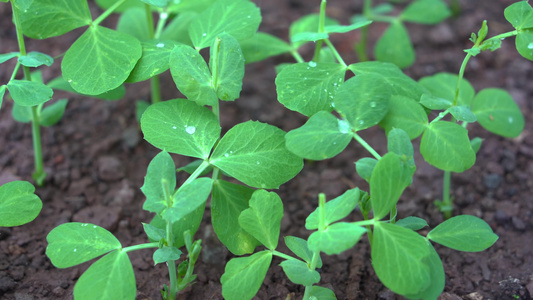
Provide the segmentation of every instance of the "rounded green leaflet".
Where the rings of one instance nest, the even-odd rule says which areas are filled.
[[[514,28],[518,29],[529,28],[533,27],[533,9],[530,4],[526,1],[520,1],[514,3],[506,8],[504,11],[504,15],[507,20],[511,23]]]
[[[210,159],[210,163],[240,181],[252,187],[272,189],[277,188],[282,184],[291,179],[299,173],[303,167],[303,160],[286,149],[285,144],[285,132],[277,127],[267,124],[253,121],[249,121],[244,123],[238,124],[232,128],[221,138]]]
[[[146,175],[144,179],[144,183],[141,189],[146,198],[146,200],[143,205],[143,209],[148,211],[157,213],[158,214],[166,208],[168,208],[168,197],[172,196],[165,193],[174,193],[176,186],[176,174],[174,162],[168,152],[162,151],[153,158],[148,166]]]
[[[278,55],[290,52],[291,48],[289,44],[282,40],[270,34],[261,32],[257,32],[255,35],[250,38],[244,40],[240,42],[240,43],[245,60],[246,64],[250,63],[260,61],[272,56]]]
[[[378,161],[371,175],[370,182],[370,193],[372,205],[374,213],[374,218],[377,220],[384,218],[396,204],[404,190],[410,181],[411,174],[402,164],[399,156],[393,152],[389,152]]]
[[[437,243],[456,250],[468,252],[477,252],[482,251],[493,245],[498,239],[498,237],[487,223],[481,219],[474,216],[466,215],[461,215],[449,219],[440,224],[428,233],[427,238]]]
[[[38,1],[33,1],[29,7],[19,13],[21,21],[22,30],[26,36],[38,39],[43,39],[61,35],[77,28],[90,24],[92,19],[88,5],[87,0],[40,0]]]
[[[530,29],[519,32],[516,38],[516,47],[519,53],[524,57],[530,60],[533,60],[533,28],[530,28]],[[533,12],[531,15],[533,16]]]
[[[96,225],[88,223],[83,223],[73,222],[62,224],[55,228],[48,234],[47,239],[48,245],[46,249],[46,254],[54,265],[59,268],[65,268],[77,265],[90,260],[113,250],[121,249],[121,245],[117,238],[111,233],[105,229]]]
[[[450,101],[453,105],[458,79],[458,75],[449,73],[438,73],[434,75],[425,77],[419,80],[419,83],[423,86],[430,92],[432,96]],[[459,95],[457,99],[457,105],[471,105],[473,99],[475,94],[475,90],[467,80],[463,78],[460,84]],[[433,108],[434,109],[441,109],[441,107]],[[447,101],[442,101],[443,105]]]
[[[351,223],[343,222],[339,222],[328,226],[325,231],[317,231],[311,234],[308,240],[308,244],[311,251],[322,251],[328,255],[339,254],[353,247],[359,240],[363,234],[367,232],[366,228]]]
[[[149,79],[166,71],[170,68],[169,59],[172,52],[176,44],[174,41],[162,40],[155,40],[151,41],[141,42],[143,54],[126,80],[128,82],[140,82]]]
[[[333,115],[325,111],[320,111],[314,115],[301,127],[288,132],[285,137],[287,148],[293,153],[305,159],[320,160],[330,158],[335,156],[344,150],[351,140],[351,136],[349,132],[341,131],[342,128],[339,128],[339,120]]]
[[[390,88],[388,83],[378,75],[372,74],[362,74],[351,78],[342,85],[338,90],[333,103],[336,111],[347,121],[349,122],[353,130],[358,131],[371,127],[377,124],[384,118],[388,111],[391,94]]]
[[[287,66],[278,74],[275,81],[276,85],[276,91],[278,95],[278,101],[289,109],[303,114],[307,116],[311,116],[321,111],[333,111],[332,103],[336,95],[338,88],[343,84],[346,69],[342,65],[334,63],[317,63],[312,61],[307,63],[298,63]]]
[[[49,87],[41,83],[32,81],[22,80],[10,80],[8,84],[7,83],[7,88],[12,98],[17,105],[24,106],[35,106],[43,103],[51,99],[53,95],[53,90]]]
[[[150,39],[149,26],[146,16],[146,12],[144,8],[140,7],[131,7],[124,11],[120,16],[117,26],[117,31],[128,34],[136,38],[140,41],[147,41]]]
[[[215,40],[213,47],[210,48],[210,61],[209,63],[212,74],[213,87],[216,91],[218,98],[225,101],[233,101],[239,97],[241,91],[245,69],[244,67],[245,63],[242,51],[238,41],[230,35],[222,32]]]
[[[451,12],[447,5],[441,0],[417,0],[412,2],[404,9],[400,15],[400,18],[405,21],[423,24],[437,24],[441,22],[450,16]]]
[[[261,21],[261,16],[259,8],[253,2],[242,0],[218,0],[197,16],[191,23],[189,29],[189,35],[196,49],[202,49],[211,46],[215,38],[220,34],[224,32],[231,35],[238,41],[251,37],[257,30]]]
[[[291,281],[296,284],[300,284],[306,286],[311,286],[316,283],[320,282],[320,274],[315,270],[310,269],[306,263],[300,260],[286,260],[279,264],[283,269],[284,272]]]
[[[205,159],[207,159],[210,153],[212,148],[220,135],[221,128],[215,115],[206,107],[197,105],[195,102],[183,99],[175,99],[151,105],[143,114],[141,120],[141,129],[146,140],[157,148],[173,153]]]
[[[446,121],[438,121],[430,124],[422,136],[420,147],[420,151],[425,160],[430,164],[442,170],[460,173],[470,168],[475,163],[476,157],[471,145],[467,130],[458,124]]]
[[[92,26],[76,40],[65,54],[61,67],[65,80],[79,93],[90,95],[97,95],[114,89],[121,85],[126,80],[138,61],[142,54],[142,48],[140,42],[135,38],[129,35],[100,26]]]
[[[391,23],[389,27],[377,42],[374,51],[376,59],[380,61],[393,63],[400,68],[405,68],[413,64],[415,60],[415,52],[406,28],[400,20],[395,22]]]
[[[65,111],[68,101],[67,99],[60,99],[54,103],[43,108],[41,112],[40,119],[40,123],[42,126],[49,127],[54,125],[60,121]]]
[[[412,230],[392,224],[382,222],[378,222],[374,227],[374,235],[371,254],[372,262],[376,274],[384,285],[396,293],[403,295],[415,295],[421,293],[430,286],[432,277],[431,276],[430,266],[425,262],[431,255],[429,249],[427,240]]]
[[[388,112],[379,124],[385,129],[387,133],[396,128],[403,129],[408,135],[410,139],[414,139],[421,135],[425,129],[428,123],[428,118],[425,111],[421,105],[411,98],[403,96],[394,95],[390,99]]]
[[[266,250],[254,254],[250,256],[244,257],[233,258],[226,264],[225,271],[221,278],[222,292],[224,299],[231,300],[245,300],[253,298],[261,286],[265,278],[267,272],[272,260],[272,255],[271,251]]]
[[[127,300],[131,300],[135,299],[136,293],[136,286],[134,272],[127,253],[120,250],[116,250],[105,256],[90,266],[82,275],[78,280],[74,288],[74,298],[81,300],[90,300],[94,299],[109,300],[122,299]]]
[[[472,111],[478,120],[479,123],[487,130],[493,133],[506,137],[517,137],[522,131],[525,125],[525,121],[520,109],[509,93],[502,89],[491,88],[480,91],[476,96],[472,105]]]
[[[42,203],[39,197],[34,194],[35,190],[34,186],[30,183],[25,181],[13,181],[0,186],[0,227],[8,227],[19,226],[30,222],[36,218],[40,212],[42,207]]]

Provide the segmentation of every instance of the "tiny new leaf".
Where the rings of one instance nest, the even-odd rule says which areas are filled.
[[[318,300],[337,300],[337,299],[334,292],[330,289],[318,286],[312,286],[311,288],[310,297],[314,297]]]
[[[213,152],[210,163],[235,178],[252,187],[261,188],[277,188],[282,184],[291,179],[303,169],[303,160],[297,156],[288,151],[285,146],[285,131],[271,125],[254,121],[249,121],[237,125],[230,129],[222,138]]]
[[[30,52],[25,56],[20,56],[18,60],[23,66],[32,67],[38,67],[42,65],[51,66],[53,63],[54,59],[48,55],[43,53],[37,52]]]
[[[238,41],[233,37],[225,33],[221,33],[215,40],[215,44],[219,47],[211,47],[210,66],[212,74],[212,83],[217,95],[219,99],[226,101],[233,101],[239,97],[242,87],[242,83],[244,75],[244,58]]]
[[[172,224],[172,233],[174,237],[174,241],[173,245],[175,248],[179,248],[185,245],[185,242],[183,233],[189,230],[192,236],[198,229],[202,220],[203,214],[204,216],[205,205],[200,205],[196,210],[190,213],[184,217],[177,221]],[[149,224],[155,227],[166,232],[167,222],[160,217],[160,215],[156,215]],[[161,240],[159,239],[155,240],[151,239],[152,242],[157,242]]]
[[[374,169],[378,161],[377,160],[373,158],[366,157],[361,159],[356,162],[356,171],[360,177],[364,179],[365,181],[370,182],[371,176]]]
[[[456,250],[470,252],[477,252],[482,251],[493,245],[498,240],[498,236],[494,234],[490,226],[483,220],[474,216],[466,215],[461,215],[449,219],[440,224],[428,233],[427,238],[445,246]]]
[[[393,63],[400,68],[405,68],[411,65],[415,60],[415,52],[406,28],[401,21],[392,22],[389,27],[377,42],[374,51],[376,59],[380,61]]]
[[[311,250],[309,249],[307,241],[301,238],[290,236],[285,236],[284,239],[285,243],[290,250],[299,257],[309,264],[312,262],[313,254]],[[322,268],[322,261],[319,256],[318,262],[316,266],[318,268]]]
[[[141,128],[145,139],[150,143],[156,147],[169,152],[203,159],[207,159],[210,153],[212,148],[220,135],[221,129],[216,116],[208,108],[198,105],[194,102],[183,99],[176,99],[153,104],[143,113],[141,120]]]
[[[186,185],[181,186],[174,195],[172,205],[162,212],[163,219],[173,223],[182,219],[189,214],[197,210],[199,206],[204,206],[207,199],[211,192],[212,184],[212,179],[204,177],[198,178]]]
[[[126,252],[120,250],[116,250],[105,256],[90,266],[82,275],[78,280],[74,288],[74,295],[75,299],[88,300],[94,299],[111,300],[118,299],[131,300],[135,299],[136,293],[136,286],[133,268]]]
[[[158,41],[151,41],[141,42],[142,50],[142,55],[127,79],[126,82],[138,82],[146,80],[164,72],[169,69],[170,65],[169,60],[171,54],[176,44],[174,41],[162,40]]]
[[[142,185],[141,190],[146,197],[146,201],[143,205],[143,209],[152,212],[159,213],[168,207],[169,200],[176,187],[176,183],[175,164],[171,157],[166,151],[162,151],[153,158],[148,167],[143,186]]]
[[[283,205],[281,199],[276,193],[263,190],[258,190],[253,193],[249,203],[249,208],[241,212],[241,213],[238,219],[240,227],[259,241],[269,249],[274,250],[276,249],[280,232],[280,223],[283,216]]]
[[[358,203],[360,196],[360,191],[358,188],[354,188],[346,191],[346,192],[336,198],[326,202],[325,207],[325,220],[326,226],[342,219],[348,216],[354,210]],[[316,208],[306,219],[305,226],[307,230],[313,230],[318,229],[319,225],[319,208]]]
[[[447,100],[453,103],[455,96],[458,79],[458,75],[447,73],[437,73],[437,74],[420,79],[419,83],[423,86],[435,97]],[[467,80],[463,78],[460,84],[459,94],[457,100],[457,105],[465,105],[470,106],[475,95],[475,91],[471,84]],[[440,108],[434,108],[439,110]]]
[[[34,194],[35,188],[31,183],[24,181],[13,181],[0,186],[0,227],[8,227],[19,226],[30,222],[36,218],[40,212],[42,207],[42,203],[39,197]]]
[[[61,268],[65,268],[77,265],[90,260],[111,251],[121,249],[121,244],[115,236],[104,228],[88,223],[83,223],[73,222],[59,225],[50,232],[47,237],[48,245],[46,249],[46,254],[50,259],[54,266]]]
[[[60,99],[54,103],[43,108],[41,112],[40,119],[40,125],[47,127],[53,126],[61,120],[65,111],[68,101],[67,99]]]
[[[403,219],[398,220],[395,224],[415,231],[419,230],[425,227],[429,226],[425,220],[417,217],[410,216]]]
[[[451,15],[451,11],[447,6],[442,0],[417,0],[412,2],[404,9],[400,15],[400,17],[405,21],[423,24],[428,24],[428,25],[440,23]]]
[[[311,234],[308,240],[309,248],[313,251],[322,251],[328,255],[339,254],[346,250],[347,250],[354,246],[359,240],[363,234],[367,232],[366,228],[351,223],[339,222],[329,226],[323,231],[317,231]]]
[[[272,252],[267,250],[259,252],[247,257],[240,257],[231,259],[226,265],[225,272],[221,277],[222,289],[222,294],[225,299],[230,300],[248,300],[253,298],[259,289],[266,275],[268,269],[272,260]]]
[[[211,220],[214,231],[221,242],[235,255],[240,255],[252,253],[257,245],[262,244],[243,229],[239,224],[238,220],[241,212],[249,207],[248,203],[254,191],[254,190],[248,187],[231,183],[221,180],[216,180],[213,184],[212,198],[211,203]]]
[[[181,257],[182,253],[180,250],[174,247],[169,247],[165,246],[165,247],[157,249],[154,253],[153,255],[154,265],[165,262],[178,260]]]
[[[42,83],[32,81],[22,80],[10,80],[7,87],[12,98],[17,105],[24,106],[35,106],[43,103],[51,99],[53,95],[53,90],[47,86]]]

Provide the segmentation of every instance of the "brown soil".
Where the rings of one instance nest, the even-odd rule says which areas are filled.
[[[126,246],[147,242],[141,223],[151,220],[151,215],[141,209],[144,199],[140,190],[148,163],[158,151],[143,140],[135,118],[135,100],[149,98],[149,85],[143,83],[127,86],[127,96],[120,101],[110,102],[57,93],[70,99],[64,119],[58,125],[42,130],[45,166],[49,174],[45,186],[36,191],[44,203],[42,212],[32,223],[14,228],[0,228],[0,299],[70,299],[75,282],[89,264],[67,269],[54,268],[45,255],[46,235],[59,224],[72,221],[90,222],[108,228]],[[512,94],[526,117],[526,128],[520,137],[513,139],[500,138],[472,125],[471,135],[485,138],[475,167],[461,174],[454,174],[452,180],[456,214],[470,214],[485,219],[500,237],[495,245],[482,253],[464,253],[437,246],[446,272],[445,292],[440,299],[531,299],[533,295],[533,204],[531,200],[533,165],[532,86],[533,63],[519,56],[510,38],[496,53],[482,53],[471,61],[465,75],[477,90],[488,87],[502,87]],[[514,1],[509,0],[463,1],[461,15],[437,26],[408,26],[417,51],[417,64],[405,71],[415,79],[442,71],[457,73],[471,32],[477,32],[483,20],[488,20],[490,36],[512,29],[503,18],[503,9]],[[277,190],[284,202],[285,215],[282,221],[282,236],[291,235],[306,238],[310,233],[303,227],[305,218],[315,207],[318,192],[325,192],[329,200],[355,185],[367,190],[365,183],[355,175],[353,161],[368,155],[362,147],[354,143],[334,159],[318,162],[307,162],[301,174]],[[222,104],[222,125],[225,130],[238,123],[252,119],[273,124],[287,131],[303,125],[305,118],[282,107],[276,100],[274,66],[282,62],[290,61],[290,57],[278,57],[247,66],[243,92],[236,102]],[[353,248],[339,255],[325,257],[320,285],[332,288],[338,299],[400,299],[382,285],[372,270],[368,243],[364,239]],[[11,101],[5,99],[0,112],[0,184],[15,180],[30,180],[33,166],[30,125],[13,122],[11,115]],[[178,299],[222,299],[220,280],[225,264],[232,256],[217,239],[210,224],[210,213],[207,209],[203,225],[195,237],[203,239],[203,250],[195,269],[199,281],[180,295]],[[441,195],[442,172],[430,167],[417,157],[418,170],[413,184],[403,195],[398,207],[400,217],[414,215],[426,219],[432,227],[443,221],[432,202]],[[316,11],[319,1],[295,0],[257,1],[263,13],[262,30],[286,39],[289,24],[301,16]],[[142,250],[130,254],[136,276],[139,299],[161,299],[159,289],[168,281],[167,268],[161,265],[153,267],[151,250]],[[275,259],[255,299],[271,299],[302,298],[303,288],[289,282],[278,265],[280,261]],[[0,3],[0,54],[17,50],[15,31],[10,19],[10,5]],[[76,31],[62,37],[43,41],[27,41],[29,51],[41,51],[55,56],[61,54],[81,31]],[[328,15],[347,23],[350,16],[361,10],[361,1],[333,1],[329,3]],[[350,46],[359,38],[357,32],[334,37],[334,42],[349,63],[357,61]],[[386,150],[384,136],[378,128],[362,132],[368,142],[382,153]],[[162,79],[164,99],[177,98],[179,94],[167,73]],[[6,84],[13,69],[12,62],[0,66],[0,83]],[[46,81],[59,75],[59,61],[43,72]],[[176,165],[185,165],[190,159],[175,155]],[[370,32],[376,34],[385,28],[378,25]],[[288,252],[281,242],[279,251]]]

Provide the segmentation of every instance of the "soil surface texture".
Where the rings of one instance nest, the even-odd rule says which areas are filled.
[[[107,228],[126,246],[147,242],[141,222],[149,222],[153,216],[142,209],[144,198],[140,190],[149,162],[159,151],[144,140],[135,116],[135,102],[140,99],[149,100],[150,88],[147,82],[127,85],[127,94],[122,100],[110,102],[57,92],[53,99],[67,97],[71,100],[60,124],[42,130],[45,167],[49,175],[44,186],[35,190],[43,202],[42,212],[32,223],[14,228],[0,228],[0,300],[71,299],[75,282],[90,264],[64,269],[56,269],[45,255],[47,234],[58,225],[68,222],[88,222]],[[464,74],[477,91],[489,87],[502,88],[510,92],[526,117],[526,128],[518,138],[510,139],[498,137],[475,125],[470,127],[471,135],[484,138],[475,166],[463,173],[452,175],[452,194],[455,200],[454,215],[469,214],[485,219],[500,238],[493,246],[481,253],[463,253],[436,245],[446,273],[446,287],[440,299],[531,299],[533,295],[533,100],[533,63],[520,56],[514,47],[514,38],[509,38],[495,53],[482,53],[471,60]],[[503,9],[515,1],[509,0],[463,0],[460,14],[436,26],[407,25],[417,53],[416,64],[404,71],[415,79],[441,72],[457,73],[465,54],[462,49],[470,48],[470,33],[478,31],[483,20],[488,20],[489,36],[513,30],[503,17]],[[306,216],[317,206],[317,193],[324,192],[330,200],[352,187],[369,188],[356,174],[354,164],[359,158],[371,156],[355,142],[334,159],[306,163],[302,172],[277,191],[284,202],[284,216],[281,226],[281,236],[291,235],[307,239],[310,233],[304,226]],[[276,101],[275,65],[293,60],[288,56],[281,56],[248,65],[240,99],[220,105],[223,132],[241,122],[257,119],[289,131],[302,125],[307,118],[285,108]],[[372,269],[368,240],[364,237],[355,247],[339,255],[325,256],[319,285],[331,288],[339,299],[402,299],[383,286]],[[15,122],[11,115],[12,101],[6,97],[0,111],[0,184],[15,180],[31,180],[33,161],[31,130],[30,125]],[[197,282],[179,295],[178,299],[222,299],[220,279],[226,263],[233,256],[218,240],[211,226],[208,202],[204,220],[195,237],[202,239],[202,253],[196,265]],[[417,154],[417,171],[412,185],[403,195],[398,205],[398,218],[414,215],[427,220],[431,229],[444,220],[432,202],[442,194],[442,172],[430,166]],[[287,40],[290,23],[305,15],[318,12],[319,0],[255,0],[262,11],[263,22],[259,29]],[[168,282],[168,269],[162,264],[153,267],[152,249],[130,252],[138,289],[137,299],[161,299],[160,288]],[[254,299],[302,299],[303,287],[290,283],[279,266],[280,260],[274,259],[263,284]],[[53,56],[61,55],[82,31],[77,30],[63,36],[41,41],[27,39],[27,51],[41,51]],[[9,4],[0,3],[0,54],[18,50]],[[347,25],[351,16],[361,12],[363,1],[329,0],[327,14]],[[352,47],[359,38],[359,32],[333,36],[333,42],[348,63],[358,62]],[[360,133],[380,154],[386,152],[385,134],[378,127]],[[167,71],[161,78],[163,99],[172,99],[180,96]],[[50,67],[42,69],[45,82],[60,75],[60,58]],[[7,84],[14,66],[12,62],[0,65],[0,83]],[[386,27],[378,23],[370,28],[371,46]],[[173,156],[178,167],[191,162],[188,157]],[[116,27],[116,16],[105,21],[105,26]],[[310,47],[302,54],[308,61],[313,53]],[[102,12],[90,2],[94,17]],[[279,251],[289,252],[281,240]],[[357,220],[362,217],[355,213],[350,219]],[[186,175],[179,174],[178,178],[182,183]],[[415,150],[420,140],[414,140]]]

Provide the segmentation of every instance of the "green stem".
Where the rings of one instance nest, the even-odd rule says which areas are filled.
[[[347,68],[347,65],[334,46],[329,39],[324,40],[324,41],[326,44],[331,50],[333,54],[337,60],[343,67]]]
[[[305,62],[305,61],[302,56],[298,53],[296,49],[292,49],[294,50],[290,50],[292,51],[290,52],[294,59],[299,63]]]
[[[298,259],[291,256],[283,253],[276,250],[273,250],[272,253],[274,255],[282,258],[288,260],[298,260]]]
[[[207,161],[203,161],[202,163],[181,186],[180,189],[187,185],[197,178],[198,178],[201,173],[209,166],[209,162]]]
[[[318,33],[321,33],[325,32],[325,22],[326,8],[327,0],[322,0],[321,3],[320,9],[319,20]],[[314,51],[313,61],[318,62],[319,60],[320,53],[324,40],[318,40],[315,47],[315,53]]]
[[[34,154],[34,158],[35,170],[32,176],[38,186],[42,186],[46,177],[46,173],[44,171],[44,165],[42,151],[42,146],[40,130],[40,110],[38,106],[32,106],[32,138]],[[14,23],[15,23],[17,39],[21,56],[25,56],[27,54],[23,34],[21,30],[21,25],[17,8],[16,10],[12,3],[13,19]],[[23,71],[25,80],[30,81],[32,80],[29,67],[23,66]],[[19,67],[18,64],[14,71],[17,71]],[[16,76],[16,72],[12,75]]]
[[[368,39],[368,26],[365,26],[365,27],[361,29],[361,38],[359,42],[355,44],[355,45],[354,49],[357,55],[360,62],[364,62],[369,60],[367,53],[366,54]]]
[[[352,132],[352,135],[357,142],[359,143],[368,151],[378,160],[382,158],[381,157],[367,142],[354,132]]]
[[[161,95],[160,82],[159,75],[155,75],[150,79],[151,89],[151,99],[152,103],[156,103],[161,102]]]
[[[458,81],[457,81],[455,93],[453,102],[453,106],[456,106],[457,104],[458,99],[460,90],[460,86],[463,78],[466,67],[466,66],[468,62],[472,56],[472,54],[468,53],[467,53],[461,65],[460,70],[458,76]]]
[[[112,13],[121,5],[127,1],[128,0],[119,0],[116,2],[101,14],[98,18],[93,21],[91,26],[96,26],[98,25],[104,20]]]
[[[154,38],[154,30],[153,17],[150,5],[145,3],[144,8],[145,6],[146,19],[147,19],[149,35],[149,38],[152,39]]]
[[[159,246],[159,242],[151,242],[153,243],[148,243],[142,244],[126,247],[121,250],[124,252],[129,252],[143,249],[154,248],[158,248]]]
[[[165,7],[165,10],[163,11],[159,14],[159,18],[154,36],[155,39],[159,39],[166,23],[168,19],[168,14]]]

